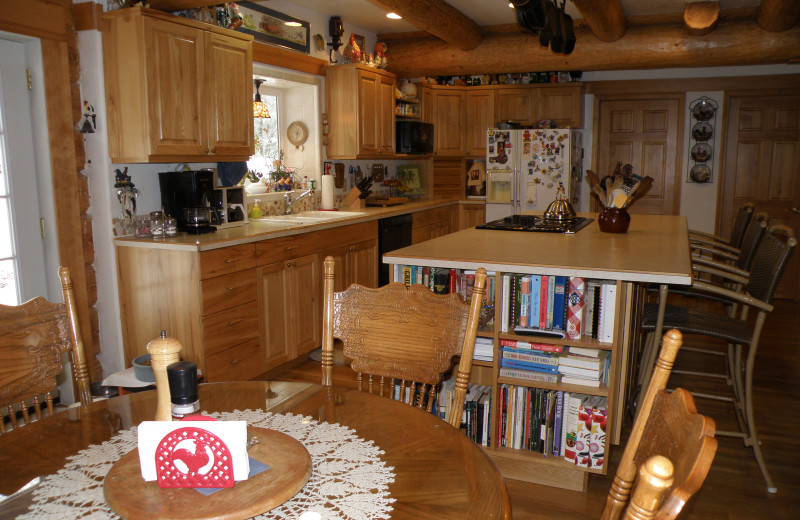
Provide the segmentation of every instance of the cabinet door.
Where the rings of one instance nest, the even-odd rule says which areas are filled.
[[[214,33],[206,33],[206,78],[205,87],[207,92],[209,135],[209,153],[216,155],[250,155],[254,154],[253,143],[252,76],[252,46],[250,42],[228,37]]]
[[[435,138],[434,146],[436,155],[447,156],[463,156],[465,152],[464,135],[464,129],[466,122],[466,96],[464,90],[457,90],[449,91],[440,90],[435,92],[435,120],[434,124]]]
[[[435,122],[435,109],[436,103],[434,94],[432,88],[426,85],[421,90],[420,98],[422,105],[421,110],[422,122],[434,124]]]
[[[378,146],[379,152],[390,155],[395,153],[395,140],[394,93],[395,87],[393,79],[385,76],[380,76],[380,79],[376,111],[378,118]]]
[[[207,108],[205,104],[205,90],[204,31],[178,24],[145,17],[144,27],[147,57],[147,109],[151,155],[203,155],[207,153]]]
[[[541,119],[536,113],[537,107],[537,90],[533,87],[505,89],[496,91],[496,121],[514,121],[526,124],[532,124]]]
[[[467,156],[485,157],[486,153],[486,146],[487,138],[486,133],[487,129],[495,127],[496,123],[494,115],[494,91],[488,90],[480,90],[476,91],[467,91],[466,97],[467,115],[467,137],[466,135]]]
[[[557,123],[559,127],[582,128],[582,112],[583,96],[581,86],[560,86],[558,87],[544,87],[539,89],[538,104],[538,111],[539,119],[548,119]]]
[[[289,329],[293,338],[294,357],[307,353],[321,345],[321,306],[319,298],[321,275],[322,270],[317,255],[313,254],[291,260],[291,265],[286,280],[289,286],[289,298],[285,303],[287,307],[287,316]]]
[[[485,221],[485,204],[461,204],[459,210],[459,230],[471,228],[484,223]]]
[[[288,317],[287,307],[289,300],[289,286],[287,279],[290,266],[287,266],[287,262],[277,262],[258,267],[260,329],[262,354],[264,358],[265,370],[268,370],[291,360],[293,351],[288,323]]]
[[[359,119],[359,153],[377,153],[379,148],[378,144],[380,131],[378,130],[379,116],[378,105],[380,96],[379,79],[378,75],[363,71],[359,71],[358,78],[358,98],[360,114]]]
[[[377,270],[378,260],[378,245],[376,240],[369,240],[348,247],[347,258],[348,278],[352,281],[349,283],[357,283],[364,286],[373,288],[378,286],[378,275]]]

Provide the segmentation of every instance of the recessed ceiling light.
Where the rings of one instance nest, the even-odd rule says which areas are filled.
[[[393,12],[391,12],[386,14],[386,17],[392,19],[400,19],[403,18],[399,15]]]
[[[514,4],[511,2],[509,2],[508,7],[513,9],[514,8]]]
[[[287,26],[296,27],[300,27],[302,24],[299,22],[292,21],[288,21],[284,23]]]

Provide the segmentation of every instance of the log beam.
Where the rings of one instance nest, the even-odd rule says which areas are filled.
[[[438,38],[462,51],[468,51],[478,46],[484,38],[483,30],[475,22],[443,0],[369,0],[369,2],[388,12],[394,12],[403,17],[403,20],[413,25],[419,29]]]
[[[616,70],[787,63],[800,57],[800,26],[777,34],[765,31],[753,21],[730,21],[722,20],[711,34],[701,37],[687,36],[681,24],[657,26],[630,26],[625,37],[615,42],[600,41],[588,28],[576,28],[577,45],[573,53],[567,56],[553,53],[538,44],[538,36],[531,33],[488,34],[481,45],[469,52],[462,51],[432,38],[413,40],[392,40],[390,46],[389,69],[400,77],[527,72],[534,71],[591,70]],[[497,56],[514,56],[509,60],[498,60]]]
[[[149,0],[145,2],[149,7],[163,11],[169,12],[186,9],[205,7],[216,4],[211,0]]]
[[[693,2],[685,4],[683,15],[684,24],[687,34],[695,36],[701,36],[709,33],[714,30],[719,20],[720,8],[719,1],[701,1],[699,2]]]
[[[789,29],[795,26],[800,20],[800,1],[796,0],[762,0],[758,10],[757,21],[758,25],[764,30],[772,32],[781,32]]]
[[[627,26],[624,14],[619,0],[571,0],[581,14],[584,22],[590,27],[593,34],[601,41],[612,42],[617,40],[623,36],[626,32]]]

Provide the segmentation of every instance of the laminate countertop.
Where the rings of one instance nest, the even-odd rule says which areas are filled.
[[[491,271],[570,276],[640,282],[689,285],[692,281],[691,261],[687,219],[681,216],[633,214],[628,232],[623,234],[600,232],[596,213],[579,213],[595,220],[574,234],[535,232],[518,232],[499,230],[467,229],[387,253],[381,258],[384,263],[472,269],[483,267]]]
[[[182,233],[179,236],[159,239],[127,237],[114,239],[114,244],[119,247],[131,247],[191,251],[204,251],[281,237],[303,234],[308,232],[335,228],[410,213],[433,209],[462,203],[469,204],[477,201],[461,201],[454,199],[426,199],[388,207],[367,207],[355,210],[330,211],[331,219],[314,219],[314,221],[281,221],[281,216],[252,220],[241,226],[219,229],[214,232],[197,235]],[[286,216],[287,220],[301,214]],[[343,218],[344,213],[349,215]]]

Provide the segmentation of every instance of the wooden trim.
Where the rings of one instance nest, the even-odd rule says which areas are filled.
[[[616,94],[626,94],[625,97],[630,97],[630,94],[639,94],[673,92],[702,91],[717,90],[762,90],[765,84],[778,92],[782,89],[800,89],[800,74],[787,74],[785,75],[752,76],[709,77],[705,78],[686,78],[639,80],[600,81],[586,82],[586,94],[609,96]]]
[[[118,17],[122,17],[129,16],[134,13],[139,13],[143,15],[173,23],[177,22],[184,26],[191,27],[205,31],[224,35],[225,36],[253,42],[254,37],[245,33],[227,29],[212,24],[200,22],[177,16],[154,9],[143,7],[130,7],[128,8],[108,11],[103,14],[103,20],[109,20]]]
[[[302,72],[320,76],[325,76],[328,61],[307,55],[255,41],[253,42],[253,61],[264,64],[277,66]]]
[[[43,39],[62,41],[67,41],[70,16],[69,9],[71,2],[40,0],[28,0],[21,2],[14,0],[0,0],[0,10],[3,14],[0,18],[0,30]]]
[[[85,2],[87,3],[73,4],[72,7],[72,15],[76,32],[77,31],[92,30],[99,28],[99,21],[103,13],[103,9],[101,5],[93,2]]]

